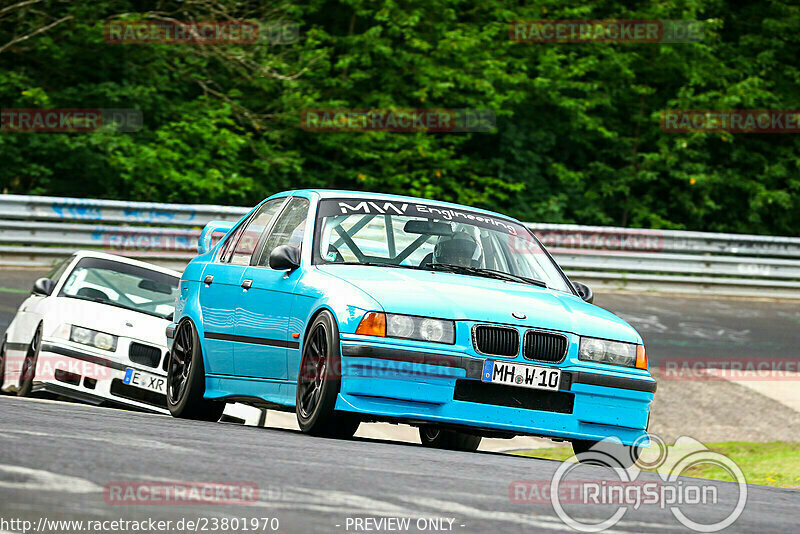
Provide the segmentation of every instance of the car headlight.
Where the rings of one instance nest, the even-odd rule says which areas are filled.
[[[72,326],[70,336],[70,340],[77,343],[95,347],[102,350],[115,351],[117,344],[117,336],[77,326]]]
[[[356,334],[409,339],[438,343],[455,344],[455,325],[453,321],[407,315],[391,314],[385,314],[381,312],[367,312],[356,330]]]
[[[635,344],[605,340],[596,338],[581,337],[579,351],[579,359],[582,360],[634,368],[647,369],[647,360],[644,346]]]

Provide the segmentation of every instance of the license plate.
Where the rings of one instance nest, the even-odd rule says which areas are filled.
[[[127,368],[123,382],[130,385],[159,393],[165,394],[166,377],[164,377],[130,368]]]
[[[556,368],[536,366],[502,361],[485,360],[483,370],[482,381],[536,389],[555,390],[559,389],[561,370]]]

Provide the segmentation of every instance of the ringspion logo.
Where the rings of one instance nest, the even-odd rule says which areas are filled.
[[[615,526],[628,512],[645,507],[668,510],[683,527],[697,532],[712,533],[727,528],[737,521],[746,506],[748,489],[745,477],[740,467],[728,457],[711,450],[694,438],[681,435],[670,448],[658,436],[651,434],[635,441],[629,449],[622,448],[620,439],[613,437],[604,439],[586,451],[561,463],[550,480],[516,480],[509,485],[508,494],[510,502],[540,504],[550,502],[559,518],[569,527],[578,532],[602,532]],[[738,493],[735,504],[721,500],[719,485],[712,481],[682,475],[700,466],[709,466],[724,470],[733,480],[732,490]],[[587,478],[586,463],[604,468],[610,476]],[[587,517],[585,505],[605,505],[599,517]],[[646,469],[656,473],[643,474]],[[641,454],[633,452],[641,447]]]

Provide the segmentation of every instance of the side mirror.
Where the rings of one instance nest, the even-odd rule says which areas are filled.
[[[573,282],[573,284],[580,297],[585,301],[589,303],[593,303],[593,293],[591,289],[586,285],[582,283],[578,282]]]
[[[40,278],[34,282],[32,293],[36,295],[47,296],[51,295],[55,287],[56,283],[52,280],[48,278]]]
[[[299,248],[287,245],[281,245],[272,250],[269,259],[269,267],[276,270],[288,270],[290,271],[296,269],[300,266],[300,250]]]

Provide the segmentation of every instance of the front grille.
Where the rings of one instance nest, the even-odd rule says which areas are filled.
[[[485,383],[477,380],[459,379],[456,383],[453,400],[463,401],[531,410],[570,414],[573,412],[574,394],[564,391],[555,391],[532,389],[501,384]]]
[[[165,395],[133,386],[126,384],[121,379],[113,379],[110,389],[111,394],[123,398],[140,402],[147,404],[164,408],[167,407]]]
[[[507,356],[516,356],[519,352],[519,334],[517,330],[509,327],[505,327],[482,325],[474,326],[473,333],[473,340],[475,348],[478,352],[488,355]]]
[[[526,359],[550,362],[560,362],[566,354],[567,348],[567,339],[564,335],[546,332],[532,330],[528,330],[524,335],[523,346],[523,355]]]
[[[161,357],[161,351],[156,347],[133,342],[129,346],[129,358],[132,362],[154,368],[158,367]]]

